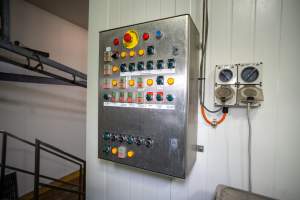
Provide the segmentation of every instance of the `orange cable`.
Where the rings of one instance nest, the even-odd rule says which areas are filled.
[[[205,110],[203,105],[201,105],[201,112],[204,119],[207,124],[212,125],[212,122],[207,118],[207,114],[206,116]],[[218,125],[220,124],[226,119],[227,113],[223,113],[223,115],[221,117],[216,123]]]

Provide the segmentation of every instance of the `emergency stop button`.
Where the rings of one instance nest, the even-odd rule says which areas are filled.
[[[138,33],[134,30],[128,30],[125,34],[124,32],[123,40],[123,44],[127,49],[131,49],[137,46],[139,40],[138,35]]]

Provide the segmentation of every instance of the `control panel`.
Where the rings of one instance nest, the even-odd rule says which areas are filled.
[[[189,15],[174,17],[113,29],[100,32],[99,59],[99,148],[99,158],[147,170],[181,178],[185,178],[195,162],[196,156],[196,144],[198,103],[199,51],[199,34]]]

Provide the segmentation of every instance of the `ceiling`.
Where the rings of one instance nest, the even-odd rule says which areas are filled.
[[[28,2],[35,5],[40,8],[45,10],[51,13],[67,20],[73,23],[86,29],[88,29],[88,14],[89,0],[25,0]]]

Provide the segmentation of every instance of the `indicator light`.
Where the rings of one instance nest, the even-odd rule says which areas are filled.
[[[126,58],[127,54],[126,52],[122,51],[121,53],[121,57],[122,59]]]
[[[132,79],[130,80],[129,81],[129,86],[133,87],[135,85],[135,81]]]
[[[118,95],[117,92],[113,91],[112,94],[111,102],[112,100],[112,102],[116,102],[117,100]]]
[[[119,102],[124,103],[125,101],[125,94],[122,90],[122,92],[120,92]]]
[[[173,101],[174,99],[173,95],[169,94],[166,96],[166,97],[169,102]]]
[[[113,147],[111,150],[111,153],[114,155],[116,155],[118,151],[118,148],[117,147]]]
[[[133,93],[132,92],[128,92],[127,97],[127,102],[129,103],[133,103]]]
[[[153,80],[152,79],[148,79],[147,81],[147,85],[150,86],[154,85],[153,84]]]
[[[167,83],[170,85],[173,85],[174,83],[174,78],[171,78],[171,77],[167,79]]]
[[[119,67],[117,66],[113,66],[112,68],[112,72],[115,73],[117,73],[119,71]]]
[[[159,39],[163,36],[163,33],[159,30],[157,30],[155,34],[156,38]]]
[[[130,57],[134,57],[135,55],[135,51],[131,50],[129,53],[129,55]]]
[[[128,43],[132,41],[132,37],[130,33],[125,33],[124,36],[124,41]]]
[[[119,146],[118,149],[118,158],[126,158],[126,147],[124,146]]]
[[[134,155],[135,154],[134,151],[131,150],[127,152],[127,156],[130,158],[132,158]]]
[[[149,33],[144,33],[143,36],[143,40],[148,40],[149,38]]]
[[[139,77],[137,80],[138,88],[143,88],[143,78]]]
[[[116,37],[113,41],[113,43],[115,46],[119,45],[119,39],[117,38]]]
[[[136,96],[137,96],[136,102],[139,103],[143,103],[143,92],[138,92]]]
[[[144,53],[144,49],[140,49],[138,52],[139,57],[140,56],[143,56],[145,52]]]
[[[115,87],[117,86],[118,82],[117,80],[112,80],[112,86]]]

